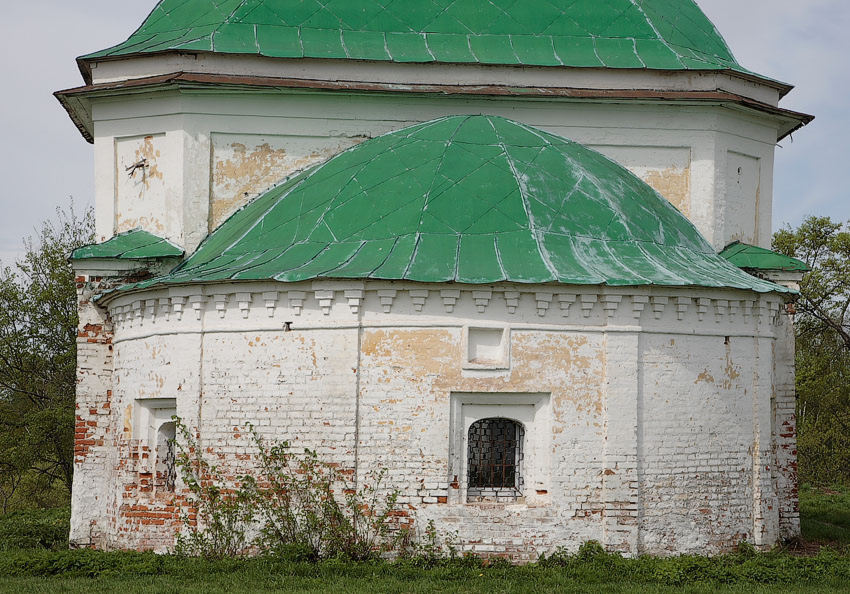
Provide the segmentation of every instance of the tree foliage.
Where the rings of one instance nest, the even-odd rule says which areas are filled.
[[[804,261],[812,270],[804,275],[800,288],[801,296],[797,304],[796,332],[797,338],[798,455],[801,480],[819,483],[850,482],[850,312],[850,229],[844,224],[832,221],[829,217],[809,217],[797,229],[785,228],[774,235],[774,249]]]
[[[28,489],[27,497],[37,499],[58,483],[70,491],[73,469],[74,407],[76,363],[77,305],[73,273],[68,258],[72,250],[93,241],[93,216],[90,208],[78,215],[72,205],[66,210],[58,209],[54,220],[44,222],[35,236],[24,241],[25,253],[14,265],[0,265],[0,511],[6,511],[13,497],[22,495],[21,489]]]

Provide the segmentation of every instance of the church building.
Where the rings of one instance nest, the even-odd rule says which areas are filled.
[[[813,119],[779,106],[791,86],[743,68],[694,0],[161,0],[125,43],[77,59],[85,86],[55,93],[83,136],[94,145],[97,243],[73,253],[79,299],[78,373],[71,545],[107,549],[171,550],[181,526],[179,499],[186,493],[174,461],[175,415],[196,433],[203,449],[230,477],[252,472],[249,422],[268,440],[288,440],[345,469],[361,486],[371,471],[383,468],[409,522],[455,535],[462,550],[525,561],[593,539],[626,555],[724,552],[745,540],[763,549],[799,534],[796,469],[793,304],[805,264],[770,251],[775,144]]]

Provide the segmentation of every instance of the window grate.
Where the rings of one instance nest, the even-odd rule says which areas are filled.
[[[168,492],[173,492],[175,488],[177,474],[176,469],[176,444],[175,439],[168,439],[166,443],[166,448],[164,464],[165,464],[165,487]]]
[[[521,466],[523,455],[522,449],[524,430],[520,423],[505,418],[488,418],[474,422],[468,431],[468,471],[467,476],[468,496],[469,500],[499,500],[508,499],[515,500],[520,494],[522,486]]]

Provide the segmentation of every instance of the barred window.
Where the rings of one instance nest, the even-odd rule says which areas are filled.
[[[523,452],[524,429],[521,423],[503,418],[488,418],[476,421],[471,425],[468,433],[467,494],[468,501],[511,501],[520,496],[523,483],[521,471]]]

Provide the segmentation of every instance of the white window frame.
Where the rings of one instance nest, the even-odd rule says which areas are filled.
[[[149,448],[149,455],[145,469],[155,475],[157,464],[157,458],[159,430],[163,425],[173,421],[172,417],[176,415],[176,398],[149,398],[135,400],[135,418],[133,426],[133,438],[138,440]]]
[[[449,460],[449,478],[457,477],[460,503],[468,503],[467,459],[468,453],[468,433],[471,426],[476,421],[489,418],[503,418],[519,422],[524,428],[523,458],[520,470],[522,478],[521,490],[515,503],[539,501],[542,497],[539,493],[548,493],[550,480],[552,429],[550,404],[551,400],[549,393],[481,393],[453,392],[451,396]]]

